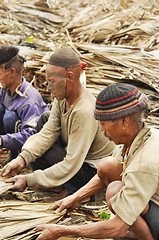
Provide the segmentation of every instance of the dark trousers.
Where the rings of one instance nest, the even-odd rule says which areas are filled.
[[[62,140],[60,136],[59,138],[53,147],[52,147],[41,156],[43,157],[38,158],[35,162],[31,164],[33,169],[34,170],[41,169],[43,170],[61,161],[62,161],[66,154],[65,147],[65,145]],[[69,181],[64,184],[65,187],[68,191],[70,195],[86,184],[97,172],[98,171],[94,168],[93,168],[86,163],[83,163],[82,167],[81,168]],[[48,112],[46,112],[42,114],[38,121],[37,126],[37,132],[40,131],[40,130],[47,121],[49,117],[50,113]]]
[[[0,135],[4,135],[8,133],[13,134],[11,133],[15,133],[21,131],[21,121],[19,117],[16,112],[12,111],[5,112],[5,110],[4,106],[0,104]],[[18,151],[15,151],[11,150],[11,157],[12,159],[17,157],[18,153]],[[20,148],[19,151],[21,150]]]
[[[147,223],[153,236],[155,240],[159,240],[159,206],[154,203],[154,202],[151,201],[149,202],[150,208],[146,215],[142,216]]]

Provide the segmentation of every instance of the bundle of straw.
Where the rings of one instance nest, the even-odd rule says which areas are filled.
[[[30,239],[35,239],[35,238],[38,234],[34,232],[35,231],[33,229],[37,226],[41,224],[52,223],[56,223],[65,215],[66,211],[66,210],[62,211],[62,212],[57,214],[52,210],[50,210],[52,204],[50,203],[31,203],[20,201],[6,201],[0,203],[0,238],[1,240],[12,239],[16,240],[25,239],[25,240]]]
[[[13,184],[11,183],[6,183],[4,178],[0,178],[0,195],[4,193],[11,188]]]

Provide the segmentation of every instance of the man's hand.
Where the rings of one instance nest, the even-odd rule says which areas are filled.
[[[27,187],[26,176],[24,175],[17,175],[19,176],[15,176],[12,178],[7,179],[6,182],[10,183],[14,183],[14,184],[10,190],[18,191],[23,192],[26,188]]]
[[[59,238],[60,236],[58,229],[59,229],[59,226],[55,224],[46,224],[38,226],[35,230],[37,232],[42,231],[42,232],[37,239],[38,240],[55,240]]]
[[[51,208],[51,209],[55,210],[55,208],[57,213],[58,213],[65,209],[68,209],[72,211],[72,210],[76,208],[79,203],[80,202],[76,199],[75,194],[73,194],[60,200],[55,202]]]
[[[18,156],[18,157],[12,160],[12,161],[5,165],[1,171],[0,175],[3,177],[12,177],[16,175],[22,170],[25,165],[25,160],[20,156]]]

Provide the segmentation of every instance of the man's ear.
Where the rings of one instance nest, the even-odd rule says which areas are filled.
[[[70,71],[66,74],[68,74],[68,84],[71,85],[73,78],[73,72]]]
[[[129,116],[126,116],[122,118],[123,128],[125,128],[129,126],[129,122],[130,118]]]
[[[13,66],[10,70],[12,75],[13,78],[16,74],[16,70]]]

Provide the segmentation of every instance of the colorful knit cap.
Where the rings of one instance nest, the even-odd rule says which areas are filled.
[[[98,96],[96,101],[96,105],[94,115],[95,119],[100,121],[113,120],[121,118],[132,114],[140,110],[142,110],[146,108],[148,101],[148,100],[145,94],[141,93],[136,87],[129,84],[121,83],[116,83],[107,87],[100,92]]]
[[[52,55],[49,60],[49,64],[56,66],[58,66],[64,68],[69,68],[77,66],[80,66],[81,64],[80,60],[77,54],[73,51],[71,47],[63,47],[63,48],[56,50]]]

